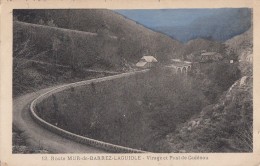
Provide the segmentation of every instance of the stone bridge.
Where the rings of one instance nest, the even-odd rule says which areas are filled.
[[[172,64],[165,67],[169,69],[172,71],[176,74],[186,74],[191,71],[191,63],[185,63],[185,62],[181,64]]]

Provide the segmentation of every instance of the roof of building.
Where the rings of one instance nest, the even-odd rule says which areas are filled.
[[[148,62],[144,62],[140,61],[135,65],[138,67],[144,67],[147,63]]]
[[[145,62],[158,62],[157,59],[152,56],[144,56],[140,59],[147,61]]]

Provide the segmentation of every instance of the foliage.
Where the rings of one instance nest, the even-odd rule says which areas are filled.
[[[247,79],[244,85],[240,85],[240,80],[236,82],[230,90],[224,95],[220,99],[217,103],[207,107],[203,109],[200,115],[196,115],[188,122],[187,122],[174,133],[172,133],[171,141],[172,145],[172,151],[177,152],[183,149],[190,152],[252,152],[253,148],[253,136],[252,129],[253,123],[252,82],[252,78],[247,78]],[[193,126],[191,122],[196,122],[197,125]]]
[[[40,153],[50,153],[50,151],[48,151],[42,148],[42,144],[41,146],[40,141],[38,146],[32,147],[28,146],[27,141],[28,137],[25,136],[24,131],[23,131],[19,129],[13,123],[12,130],[12,153],[17,154],[23,154]]]
[[[197,85],[198,88],[200,88],[210,101],[213,102],[217,100],[220,95],[230,87],[234,82],[240,78],[240,71],[238,67],[238,63],[229,64],[231,63],[223,63],[223,61],[219,61],[221,62],[204,63],[200,63],[197,67],[195,66],[192,74],[196,80],[203,85]],[[195,68],[199,68],[198,70]]]
[[[99,140],[129,147],[157,152],[167,152],[167,144],[165,137],[168,133],[174,131],[179,124],[183,123],[193,115],[197,113],[207,104],[204,95],[193,87],[193,82],[192,78],[186,77],[173,77],[173,75],[164,75],[160,69],[153,69],[161,71],[152,71],[146,75],[137,75],[126,78],[108,81],[101,83],[93,83],[88,87],[82,87],[67,91],[62,94],[57,94],[54,101],[58,103],[58,110],[59,118],[55,120],[50,112],[47,114],[43,112],[48,106],[48,110],[55,110],[53,104],[54,100],[50,98],[41,104],[39,113],[44,119],[65,129],[78,134],[83,135]]]
[[[111,56],[110,58],[118,60],[117,57],[121,57],[132,63],[137,63],[138,61],[143,55],[147,50],[155,56],[160,60],[164,60],[168,58],[168,57],[173,58],[181,55],[178,53],[180,46],[181,48],[181,43],[167,36],[150,30],[114,12],[114,11],[102,9],[92,9],[88,10],[14,10],[14,14],[19,21],[35,24],[41,24],[38,22],[42,19],[45,23],[52,20],[58,28],[62,28],[84,32],[91,32],[107,38],[111,38],[117,41],[116,44],[111,43],[111,40],[106,43],[108,48],[112,48],[120,45],[120,48],[116,48],[117,52],[110,54],[118,56]],[[106,51],[104,48],[104,54],[110,53],[110,49]],[[122,62],[122,58],[115,62],[117,66],[119,64],[116,62]],[[99,44],[97,41],[95,44]]]

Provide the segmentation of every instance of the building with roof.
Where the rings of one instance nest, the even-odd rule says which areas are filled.
[[[140,60],[136,65],[137,67],[144,68],[151,68],[152,67],[158,62],[156,58],[152,56],[143,56]]]
[[[202,52],[201,55],[201,62],[215,61],[219,61],[219,60],[223,59],[223,57],[220,53],[214,52]]]

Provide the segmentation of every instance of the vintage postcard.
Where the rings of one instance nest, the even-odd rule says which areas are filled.
[[[249,165],[255,166],[260,165],[259,122],[259,76],[259,31],[259,9],[260,1],[233,0],[225,1],[191,1],[181,2],[176,0],[132,1],[101,0],[95,1],[59,0],[55,1],[41,0],[7,0],[1,2],[1,78],[0,86],[1,90],[0,163],[5,166],[28,165],[142,165],[146,164],[157,165],[223,165],[236,166]]]

